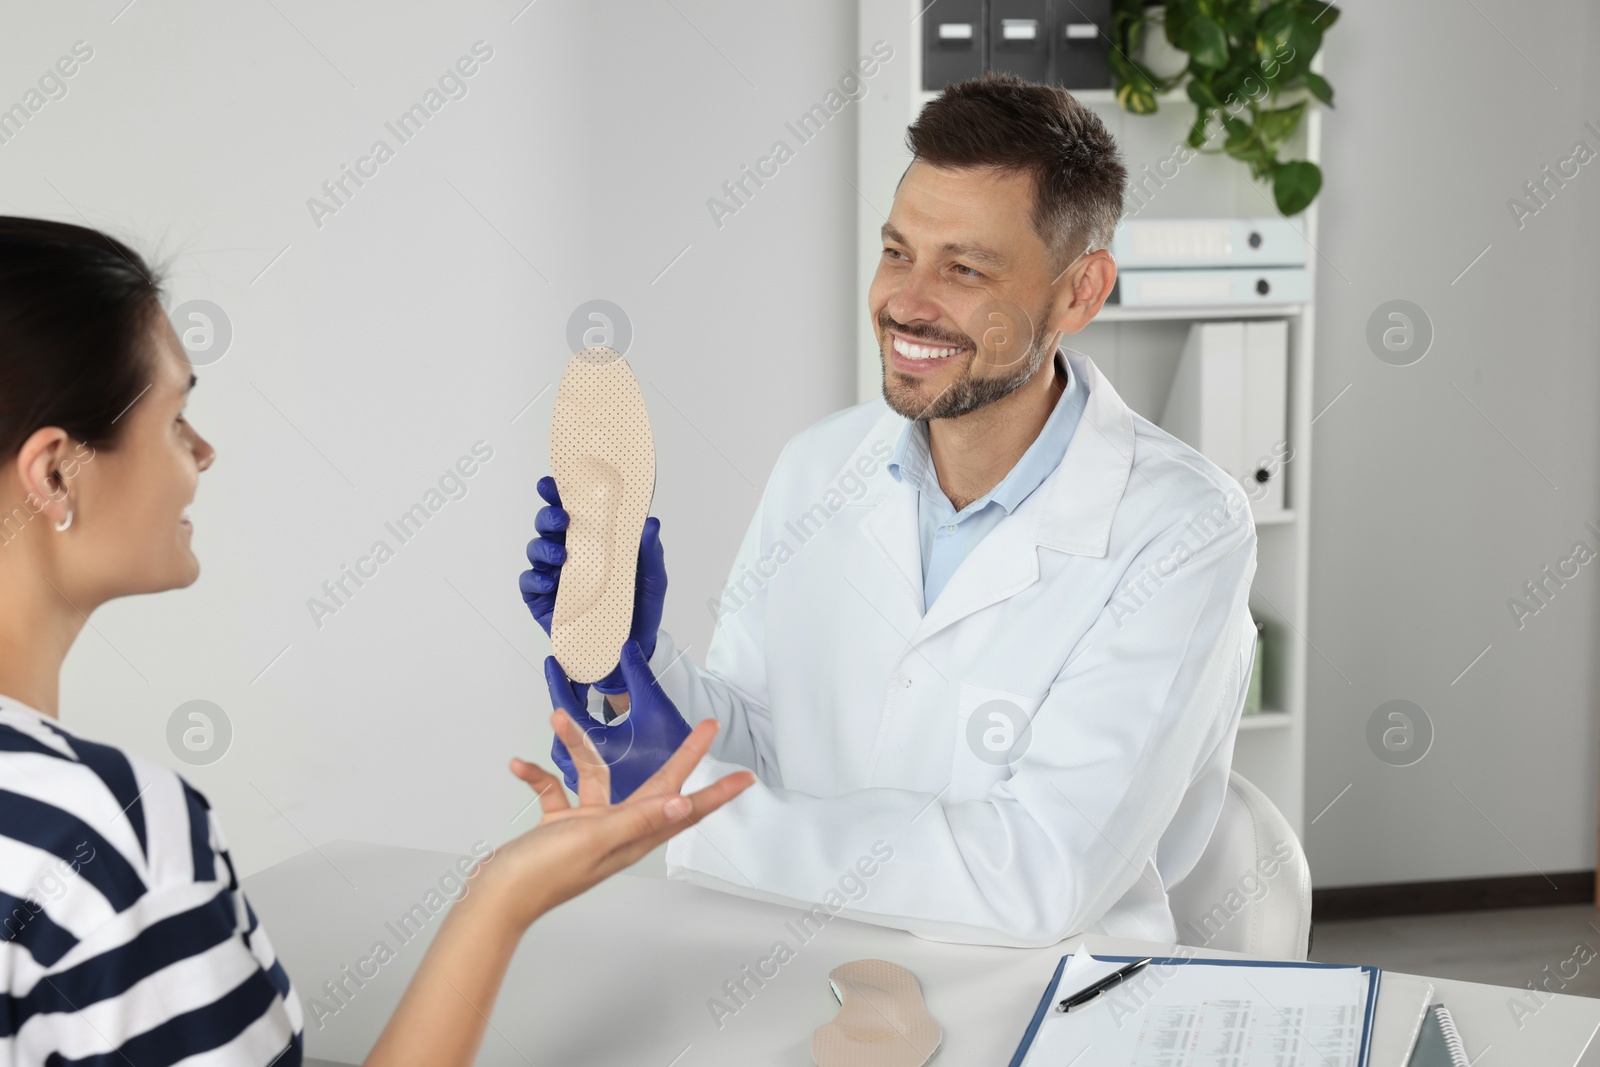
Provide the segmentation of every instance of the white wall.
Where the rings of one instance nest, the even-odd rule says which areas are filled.
[[[854,118],[845,112],[719,229],[705,202],[758,156],[855,60],[855,11],[846,2],[782,9],[713,2],[374,3],[331,7],[302,0],[230,5],[109,1],[92,5],[8,5],[0,47],[0,106],[8,106],[79,39],[94,55],[0,152],[0,211],[90,222],[173,261],[173,304],[201,296],[225,308],[236,336],[226,356],[201,370],[191,418],[219,449],[193,509],[203,576],[192,589],[107,605],[84,631],[63,672],[63,721],[72,729],[177,765],[214,803],[245,874],[334,837],[452,850],[531,827],[527,790],[504,769],[512,753],[547,761],[549,703],[540,667],[550,648],[516,591],[547,462],[549,421],[571,310],[597,296],[622,305],[635,327],[628,358],[644,382],[660,459],[655,500],[672,583],[665,624],[702,664],[716,595],[776,453],[792,433],[852,399],[854,305]],[[167,717],[192,698],[216,702],[235,732],[221,761],[188,768],[166,746]],[[408,144],[383,129],[481,39],[494,53]],[[384,530],[480,440],[494,455],[408,544]],[[319,229],[305,202],[383,136],[395,154]],[[383,537],[395,556],[318,629],[306,601]]]
[[[1600,523],[1595,405],[1600,393],[1600,162],[1590,162],[1519,230],[1506,203],[1546,165],[1568,157],[1579,139],[1600,152],[1600,87],[1595,78],[1600,12],[1588,1],[1352,4],[1326,39],[1328,76],[1338,95],[1325,123],[1316,388],[1316,450],[1312,546],[1308,771],[1308,854],[1319,886],[1591,869],[1595,864],[1597,629],[1600,564],[1590,563],[1520,630],[1506,602],[1544,567],[1570,555],[1578,539],[1600,549],[1586,522]],[[1436,331],[1431,351],[1414,366],[1392,367],[1375,358],[1363,335],[1371,311],[1391,299],[1408,299],[1425,309]],[[1394,767],[1375,759],[1364,735],[1370,713],[1390,699],[1410,699],[1426,712],[1436,731],[1432,750],[1414,766]]]

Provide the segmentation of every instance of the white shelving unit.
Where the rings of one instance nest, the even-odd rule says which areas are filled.
[[[1288,461],[1284,467],[1287,511],[1257,521],[1258,566],[1250,600],[1253,616],[1266,625],[1263,713],[1243,719],[1235,747],[1234,768],[1265,791],[1303,837],[1304,827],[1308,550],[1309,541],[1314,304],[1151,309],[1106,307],[1085,330],[1063,341],[1066,346],[1090,356],[1128,404],[1153,421],[1159,415],[1191,322],[1265,317],[1286,319],[1289,336]],[[867,305],[867,291],[881,252],[879,229],[892,207],[895,186],[910,160],[904,133],[923,105],[938,94],[922,91],[920,36],[926,0],[860,0],[859,51],[864,55],[880,40],[894,49],[859,103],[858,220],[858,395],[862,401],[881,394],[882,367]],[[1245,165],[1224,155],[1197,155],[1169,178],[1147,176],[1184,143],[1195,110],[1182,90],[1162,95],[1154,116],[1123,113],[1110,89],[1074,92],[1077,100],[1095,110],[1117,141],[1131,180],[1147,189],[1138,218],[1276,217],[1270,189],[1252,182]],[[1314,103],[1284,157],[1320,161],[1321,111]],[[1317,244],[1317,202],[1297,218],[1313,250]],[[1315,291],[1315,252],[1307,264]]]

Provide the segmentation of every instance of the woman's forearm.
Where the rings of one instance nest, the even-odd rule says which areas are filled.
[[[560,778],[533,764],[513,759],[511,771],[537,791],[543,814],[539,826],[497,849],[469,892],[452,906],[389,1022],[365,1061],[366,1067],[466,1067],[476,1056],[508,966],[524,933],[541,915],[644,857],[653,848],[722,806],[756,781],[751,771],[739,771],[686,796],[679,792],[685,780],[707,752],[719,727],[715,721],[701,722],[631,798],[612,805],[608,770],[595,745],[563,709],[550,717],[555,733],[575,756],[579,805],[569,803]]]
[[[385,1029],[364,1062],[366,1067],[465,1067],[474,1062],[507,968],[525,929],[518,921],[511,921],[489,893],[472,891],[453,905]]]

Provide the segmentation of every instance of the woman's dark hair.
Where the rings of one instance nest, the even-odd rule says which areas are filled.
[[[121,429],[118,420],[150,383],[150,366],[145,337],[154,315],[161,313],[161,284],[156,272],[134,251],[105,233],[76,225],[39,219],[0,216],[0,457],[13,457],[31,434],[44,427],[58,426],[95,448],[114,449]]]
[[[1031,217],[1033,228],[1050,250],[1056,271],[1062,270],[1081,253],[1108,247],[1122,212],[1127,174],[1114,140],[1096,114],[1060,87],[1027,82],[1011,72],[994,72],[946,86],[940,95],[924,106],[907,133],[907,145],[914,158],[942,168],[994,167],[1006,172],[1031,174],[1036,195]]]

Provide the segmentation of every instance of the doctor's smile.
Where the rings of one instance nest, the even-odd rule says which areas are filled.
[[[915,342],[907,340],[903,334],[893,333],[893,351],[914,365],[944,359],[968,351],[965,346],[947,346],[937,345],[930,342]]]
[[[1469,216],[1426,271],[1378,232],[1401,204],[1500,203],[1477,167],[1377,198],[1364,176],[1404,138],[1363,134],[1418,105],[1392,41],[1467,23],[1484,55],[1427,72],[1501,108],[1517,178],[1580,133],[1572,108],[1599,100],[1573,33],[1496,38],[1484,12],[1413,0],[1359,16],[1318,0],[821,0],[795,5],[629,0],[213,3],[16,4],[2,47],[21,76],[0,99],[0,591],[0,1067],[459,1067],[508,1064],[876,1067],[1093,1065],[1401,1067],[1432,1005],[1461,1006],[1461,1043],[1506,1063],[1574,1063],[1600,1012],[1517,978],[1517,1006],[1438,977],[1379,981],[1379,952],[1320,940],[1339,915],[1592,892],[1595,672],[1569,666],[1600,631],[1576,565],[1507,580],[1515,636],[1471,624],[1472,601],[1506,624],[1488,553],[1577,560],[1570,536],[1600,505],[1599,364],[1578,346],[1524,345],[1514,363],[1485,356],[1501,287],[1527,303],[1600,285],[1600,264],[1565,246],[1600,206],[1570,165],[1527,184],[1514,240]],[[1486,708],[1541,654],[1568,673],[1502,721],[1563,712],[1570,736],[1504,743]],[[1418,401],[1449,394],[1452,449],[1415,449],[1412,478],[1371,480],[1373,438],[1417,433]],[[1392,597],[1377,618],[1354,594],[1449,571],[1448,611]],[[1559,340],[1594,336],[1583,305],[1516,321]],[[1468,504],[1444,567],[1420,521]]]

